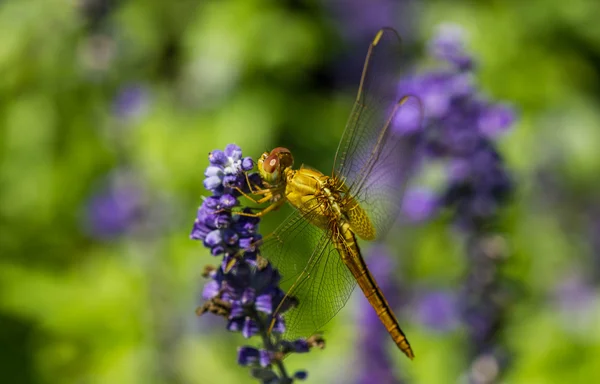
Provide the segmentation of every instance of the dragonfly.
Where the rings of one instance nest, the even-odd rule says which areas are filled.
[[[392,28],[383,28],[376,35],[369,47],[362,73],[357,97],[336,152],[332,172],[328,175],[303,165],[298,169],[293,168],[294,159],[290,150],[282,147],[263,153],[256,163],[264,185],[251,192],[264,197],[253,200],[260,203],[271,202],[258,215],[263,215],[278,208],[287,201],[295,210],[261,245],[261,255],[278,268],[283,277],[282,286],[287,292],[286,298],[294,301],[294,307],[284,313],[287,338],[309,337],[332,319],[346,303],[357,283],[395,343],[410,359],[414,359],[414,353],[391,308],[364,260],[357,240],[381,240],[387,233],[400,212],[403,194],[414,168],[417,141],[415,133],[421,120],[422,112],[419,98],[409,95],[397,95],[398,80],[396,75],[401,66],[400,36]],[[398,129],[400,120],[413,121],[412,129]],[[276,311],[284,305],[285,299]]]

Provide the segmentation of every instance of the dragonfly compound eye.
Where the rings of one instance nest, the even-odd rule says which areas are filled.
[[[273,149],[270,153],[270,155],[277,155],[280,164],[282,169],[284,169],[292,166],[294,161],[290,150],[284,147],[278,147]]]
[[[269,183],[276,184],[280,183],[285,174],[284,170],[292,166],[293,164],[293,157],[287,148],[278,147],[267,153],[265,151],[258,161],[258,168],[262,179]]]
[[[277,154],[270,154],[264,153],[261,157],[258,162],[258,169],[262,179],[270,183],[277,183],[280,173],[280,162]]]

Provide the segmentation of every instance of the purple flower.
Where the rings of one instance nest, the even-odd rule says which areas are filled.
[[[243,190],[248,191],[246,168],[254,162],[249,158],[242,158],[242,151],[238,146],[231,144],[222,151],[218,150],[212,151],[209,155],[210,164],[205,171],[204,187],[213,192],[213,195],[205,199],[199,209],[190,235],[192,239],[203,241],[204,245],[210,248],[213,255],[234,254],[240,245],[242,249],[251,250],[260,238],[255,232],[258,218],[240,215],[232,215],[232,209],[239,205],[238,198]]]
[[[209,160],[210,164],[207,168],[205,172],[206,179],[204,181],[205,188],[217,196],[221,196],[225,194],[235,197],[240,195],[238,188],[247,190],[246,172],[252,169],[254,164],[250,157],[242,158],[242,152],[240,148],[234,144],[229,144],[224,151],[218,150],[212,151],[209,155]]]
[[[417,317],[422,324],[433,330],[444,332],[453,330],[459,325],[459,311],[457,299],[455,295],[447,291],[431,291],[422,293],[418,298],[416,309]]]
[[[500,235],[480,233],[471,233],[467,244],[468,268],[466,279],[459,296],[459,306],[461,318],[466,328],[469,341],[469,349],[468,353],[471,360],[471,374],[476,370],[476,366],[484,359],[492,359],[498,367],[497,376],[508,364],[508,353],[505,346],[500,342],[500,335],[508,307],[514,299],[514,288],[511,287],[512,283],[508,278],[503,278],[500,274],[499,264],[508,257],[505,241]]]
[[[438,198],[431,198],[441,206],[453,210],[455,221],[462,226],[474,228],[493,219],[496,215],[498,210],[507,200],[513,189],[512,181],[501,157],[497,151],[493,139],[510,127],[515,119],[515,112],[509,105],[502,103],[493,103],[482,96],[474,84],[474,69],[473,60],[465,51],[460,27],[444,25],[430,43],[430,52],[437,58],[445,61],[448,66],[404,79],[399,84],[400,94],[412,94],[418,96],[423,104],[424,116],[423,129],[420,133],[425,159],[446,161],[448,165],[448,174],[447,185]],[[406,212],[419,218],[419,204],[415,201],[415,196],[408,193],[406,199],[413,200],[404,204]],[[396,119],[395,124],[400,128],[408,123],[403,119]],[[426,206],[423,200],[422,210],[424,216],[432,207]]]
[[[591,262],[592,268],[591,272],[595,284],[600,286],[600,206],[597,204],[588,209],[589,214],[588,233],[588,237],[590,242],[591,250]]]
[[[262,348],[245,346],[238,349],[238,364],[252,367],[252,375],[264,383],[292,383],[294,379],[301,380],[306,377],[305,371],[299,371],[289,377],[281,361],[288,353],[303,353],[316,346],[322,347],[322,339],[313,338],[288,341],[282,338],[285,331],[284,313],[290,306],[280,306],[283,300],[294,302],[293,298],[286,296],[279,286],[281,278],[279,271],[266,261],[258,256],[261,236],[258,232],[259,218],[251,215],[251,209],[240,207],[239,197],[250,190],[248,181],[260,185],[260,181],[254,174],[248,175],[254,164],[250,158],[243,158],[241,148],[230,143],[224,151],[216,150],[209,154],[210,165],[206,168],[204,184],[213,194],[204,199],[196,214],[190,238],[202,241],[213,256],[222,256],[221,266],[207,268],[204,275],[210,281],[205,285],[202,295],[206,303],[197,311],[199,315],[209,312],[227,319],[226,329],[233,332],[240,332],[245,339],[260,336],[264,344]],[[272,370],[273,366],[279,367],[279,375]]]
[[[257,363],[262,367],[267,367],[271,362],[271,358],[269,352],[265,350],[260,350],[255,348],[249,347],[240,347],[238,350],[238,364],[244,366],[249,366],[253,365]]]
[[[484,135],[490,138],[494,138],[508,129],[513,123],[515,119],[515,112],[510,106],[502,104],[496,104],[498,105],[493,105],[482,111],[479,117],[478,124],[479,131]]]
[[[438,27],[438,30],[434,38],[430,41],[429,48],[431,55],[438,59],[442,60],[454,65],[459,70],[463,71],[472,69],[473,64],[473,60],[464,50],[465,31],[457,25],[453,24],[443,24]]]
[[[221,268],[209,277],[214,281],[207,284],[203,294],[205,300],[217,299],[228,303],[230,311],[227,317],[229,321],[228,330],[242,332],[245,338],[249,338],[259,333],[260,329],[257,319],[260,313],[267,315],[269,326],[272,319],[272,314],[284,297],[285,293],[278,287],[280,280],[279,272],[269,264],[261,268],[254,267],[248,263],[240,262],[226,274]],[[281,333],[285,331],[280,311],[275,317],[275,321],[278,326],[273,328],[272,332]]]
[[[464,227],[477,227],[495,217],[499,208],[509,199],[513,188],[513,183],[505,168],[499,155],[489,142],[482,141],[479,145],[469,156],[458,159],[452,164],[448,187],[441,198],[442,206],[454,208],[456,221]]]
[[[597,313],[597,309],[600,302],[600,294],[594,284],[593,279],[586,279],[581,271],[575,271],[568,274],[562,279],[554,290],[553,297],[558,316],[564,331],[585,338],[596,328],[600,317]]]
[[[309,352],[311,346],[310,345],[308,341],[304,339],[299,339],[289,342],[290,341],[286,341],[282,344],[284,344],[284,349],[289,352],[304,353]]]
[[[354,43],[358,46],[362,47],[370,42],[375,32],[383,26],[394,26],[403,28],[400,32],[404,38],[412,31],[413,22],[412,24],[410,1],[386,0],[374,0],[370,2],[368,7],[364,7],[364,2],[355,0],[333,0],[324,3],[338,29],[347,42]]]
[[[127,119],[132,119],[140,117],[147,111],[149,102],[148,92],[145,88],[139,85],[128,85],[119,90],[119,91],[113,102],[113,110],[115,115],[120,118]]]
[[[144,215],[147,208],[145,192],[140,183],[131,175],[125,172],[115,172],[109,176],[107,180],[97,192],[89,198],[85,211],[86,226],[92,236],[102,239],[108,239],[115,238],[119,236],[129,234],[142,224]]]
[[[402,207],[403,212],[411,221],[418,222],[428,219],[432,216],[438,207],[438,198],[431,190],[423,188],[414,188],[408,190],[403,198]]]
[[[450,211],[452,220],[467,238],[468,268],[464,285],[457,298],[452,299],[440,293],[421,298],[418,313],[420,320],[432,328],[447,328],[452,322],[456,312],[466,326],[471,364],[470,378],[481,369],[495,364],[494,380],[507,363],[507,354],[498,337],[508,304],[511,299],[510,281],[501,276],[498,264],[507,256],[502,238],[491,231],[501,208],[509,201],[515,187],[512,179],[494,141],[502,133],[507,131],[515,121],[515,112],[511,106],[489,100],[477,89],[475,81],[476,62],[465,50],[462,30],[458,26],[443,25],[430,43],[429,50],[433,57],[443,62],[438,69],[414,75],[400,82],[399,89],[402,94],[413,94],[421,99],[424,111],[423,128],[420,132],[424,160],[445,164],[447,168],[446,179],[437,196],[419,199],[414,193],[407,193],[403,205],[404,212],[416,218],[432,216],[434,206],[440,211]]]

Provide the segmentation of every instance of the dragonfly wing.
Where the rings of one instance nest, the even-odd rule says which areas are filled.
[[[415,96],[398,95],[398,75],[401,69],[402,55],[399,36],[393,29],[385,28],[380,31],[370,46],[367,54],[356,101],[337,150],[333,174],[343,179],[348,187],[350,193],[368,214],[379,238],[386,234],[399,212],[405,187],[415,163],[416,140],[415,135],[422,119],[422,111],[419,99]],[[402,118],[404,130],[397,129],[395,122]]]
[[[289,339],[301,337],[307,337],[318,331],[327,323],[344,307],[356,285],[356,281],[341,259],[337,250],[333,245],[328,236],[324,236],[322,244],[316,248],[309,262],[306,273],[302,274],[294,287],[288,293],[298,299],[298,306],[286,313],[285,317],[287,329],[285,336]]]
[[[419,138],[413,134],[397,134],[389,126],[381,132],[381,141],[375,145],[372,155],[353,183],[349,185],[349,194],[355,198],[366,212],[376,230],[376,237],[380,238],[385,235],[400,213],[406,187],[419,161],[417,153],[419,146]],[[414,110],[409,113],[414,116],[420,115],[420,102],[416,97],[408,96],[397,103],[396,107],[390,115],[390,120],[394,119],[400,113],[404,113],[404,107]]]
[[[306,267],[315,249],[320,243],[325,232],[311,224],[307,219],[311,218],[295,209],[277,229],[266,237],[260,249],[261,255],[277,268],[282,276],[282,286],[287,289],[291,284],[302,272]]]
[[[281,286],[284,291],[298,300],[298,305],[285,313],[286,330],[285,337],[289,339],[301,337],[308,337],[332,319],[348,300],[356,284],[352,275],[341,259],[337,250],[331,242],[331,234],[311,224],[307,219],[306,215],[296,211],[271,235],[261,248],[261,252],[273,265],[279,269],[282,276]]]

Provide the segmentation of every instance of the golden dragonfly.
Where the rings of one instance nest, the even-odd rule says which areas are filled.
[[[257,161],[257,167],[265,185],[251,192],[262,197],[253,201],[271,204],[256,214],[261,216],[279,207],[286,201],[296,208],[289,218],[266,238],[261,248],[261,255],[279,269],[284,279],[282,286],[288,291],[286,297],[298,302],[295,308],[285,312],[286,336],[292,338],[309,336],[323,326],[344,306],[357,283],[396,344],[410,359],[415,358],[412,349],[387,301],[363,258],[356,239],[379,240],[386,234],[399,214],[404,190],[415,163],[415,129],[397,129],[399,118],[413,122],[414,128],[420,124],[422,114],[420,101],[415,97],[398,95],[396,74],[401,65],[400,38],[396,31],[390,28],[384,28],[378,32],[369,47],[362,73],[357,97],[336,153],[332,172],[330,176],[305,166],[293,170],[293,156],[288,149],[280,147],[264,153]]]

